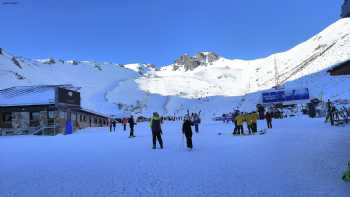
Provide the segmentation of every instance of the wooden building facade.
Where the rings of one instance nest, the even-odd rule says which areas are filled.
[[[78,129],[89,127],[99,127],[108,126],[108,117],[102,114],[81,108],[80,101],[80,93],[71,86],[64,85],[66,86],[37,86],[15,87],[3,90],[0,91],[0,135],[30,134],[45,135],[55,135],[59,133],[67,133],[70,127],[72,132]]]

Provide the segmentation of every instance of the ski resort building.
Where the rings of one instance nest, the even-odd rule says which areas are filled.
[[[341,75],[350,75],[350,60],[343,62],[333,67],[329,70],[327,71],[331,74],[330,75],[334,76]]]
[[[346,17],[350,17],[350,0],[345,0],[343,5],[342,6],[341,17],[345,18]]]
[[[22,86],[9,88],[0,90],[0,135],[30,134],[47,135],[55,135],[59,133],[70,133],[77,129],[89,127],[98,127],[107,126],[108,122],[108,117],[104,115],[82,108],[80,104],[80,94],[79,89],[70,85],[45,85],[41,86]]]

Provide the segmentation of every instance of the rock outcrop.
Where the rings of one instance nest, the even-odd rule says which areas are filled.
[[[218,55],[212,52],[201,52],[194,56],[190,56],[187,54],[185,54],[181,56],[175,61],[175,65],[173,66],[173,70],[176,70],[182,66],[184,67],[185,71],[192,70],[193,70],[199,66],[205,66],[212,63],[220,58]]]

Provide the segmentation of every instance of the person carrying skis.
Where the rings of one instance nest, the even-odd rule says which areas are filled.
[[[272,114],[270,112],[266,112],[265,117],[265,118],[267,122],[267,126],[268,128],[272,128]]]
[[[235,119],[235,120],[237,123],[237,132],[239,135],[243,135],[244,133],[243,124],[244,120],[244,116],[242,112],[241,114],[238,114]]]
[[[152,117],[150,121],[150,125],[152,132],[153,149],[156,149],[156,143],[157,139],[159,143],[161,149],[163,149],[163,143],[161,135],[162,135],[161,123],[161,119],[158,113],[156,112],[154,112]]]
[[[128,120],[129,125],[130,129],[130,134],[129,138],[134,137],[135,137],[134,133],[134,130],[135,122],[133,117],[132,114]]]
[[[182,127],[182,131],[186,138],[187,146],[190,150],[193,148],[192,139],[192,129],[191,127],[193,124],[191,121],[189,116],[185,116],[184,121]]]

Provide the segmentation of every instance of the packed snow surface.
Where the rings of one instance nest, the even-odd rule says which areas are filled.
[[[263,135],[235,137],[231,135],[233,124],[224,124],[220,122],[204,122],[200,127],[200,132],[193,135],[194,150],[190,151],[185,149],[183,139],[180,133],[180,122],[163,123],[165,149],[151,149],[151,133],[146,122],[136,125],[136,138],[128,139],[128,132],[122,132],[122,126],[118,125],[116,133],[109,133],[108,128],[93,128],[82,130],[72,135],[61,135],[53,137],[41,136],[12,136],[0,138],[0,164],[0,195],[6,197],[26,197],[30,196],[43,197],[81,196],[88,197],[116,197],[129,196],[156,197],[173,196],[192,197],[197,196],[216,197],[259,197],[263,196],[276,197],[348,197],[350,192],[349,184],[344,183],[341,177],[350,158],[350,133],[348,127],[332,127],[324,123],[322,119],[311,119],[304,117],[299,117],[274,121],[274,128]],[[265,128],[265,122],[259,122],[259,128]]]

